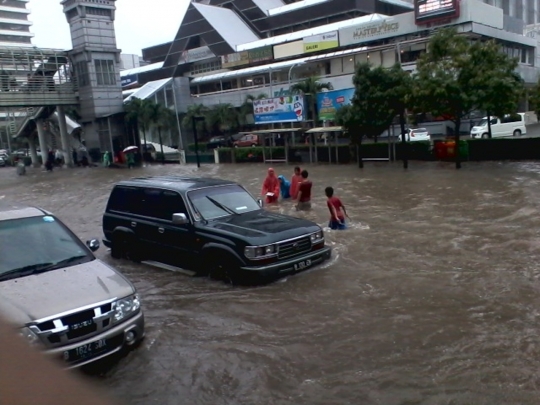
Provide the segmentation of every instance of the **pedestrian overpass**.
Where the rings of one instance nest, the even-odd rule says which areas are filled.
[[[3,127],[9,138],[23,137],[27,139],[31,150],[32,160],[37,163],[35,136],[37,131],[43,162],[47,149],[61,142],[50,141],[52,133],[45,133],[47,126],[42,124],[53,115],[58,124],[58,131],[66,136],[62,141],[62,150],[70,149],[71,140],[67,138],[67,125],[64,110],[66,106],[74,106],[79,104],[78,91],[77,85],[67,52],[61,50],[33,48],[0,47],[0,128]],[[71,153],[66,153],[66,162],[71,161]]]

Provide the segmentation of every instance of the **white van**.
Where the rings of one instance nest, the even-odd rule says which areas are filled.
[[[502,120],[496,117],[490,117],[492,138],[514,136],[518,136],[526,134],[525,117],[525,113],[519,113],[515,114],[509,114],[504,116]],[[471,138],[489,138],[488,131],[488,118],[484,117],[479,124],[471,129]]]

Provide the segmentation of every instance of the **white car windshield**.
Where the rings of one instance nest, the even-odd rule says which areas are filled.
[[[0,281],[65,267],[90,261],[94,258],[80,241],[76,240],[67,229],[51,216],[40,216],[27,218],[0,221],[0,277]]]
[[[261,208],[251,195],[243,188],[237,185],[224,186],[208,188],[192,191],[187,194],[189,199],[197,214],[204,219],[209,220],[229,215],[238,215],[249,212],[260,210]]]
[[[488,122],[488,120],[486,119],[482,119],[478,124],[477,126],[482,127],[487,126]]]

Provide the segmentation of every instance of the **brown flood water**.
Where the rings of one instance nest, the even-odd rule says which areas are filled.
[[[260,288],[239,288],[203,278],[190,278],[176,273],[112,259],[104,247],[97,256],[118,268],[135,283],[142,297],[147,323],[147,336],[140,348],[118,362],[96,381],[123,402],[131,404],[185,404],[330,405],[359,404],[406,405],[417,404],[496,405],[540,403],[540,310],[540,215],[540,163],[468,163],[458,172],[449,164],[411,162],[410,171],[402,171],[400,164],[370,163],[362,171],[353,166],[307,166],[314,183],[314,211],[304,214],[295,212],[289,202],[272,208],[292,215],[303,215],[326,227],[328,216],[323,189],[332,184],[346,205],[353,220],[348,231],[326,231],[327,240],[334,248],[333,259],[323,266]],[[44,173],[32,170],[26,177],[17,177],[13,169],[0,169],[0,203],[41,206],[60,216],[83,240],[101,236],[101,217],[110,189],[117,180],[138,175],[200,173],[239,181],[257,195],[267,166],[257,165],[206,165],[199,171],[192,166],[155,166],[136,170],[78,169]],[[275,166],[278,174],[290,175],[292,166]]]

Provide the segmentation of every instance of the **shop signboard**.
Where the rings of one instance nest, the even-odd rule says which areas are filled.
[[[416,27],[413,20],[407,21],[400,15],[394,17],[367,23],[356,26],[343,29],[339,31],[339,40],[340,46],[345,46],[387,38],[416,31]],[[405,17],[409,17],[409,15],[404,15]]]
[[[273,47],[271,46],[266,46],[258,48],[257,48],[250,50],[248,50],[248,53],[249,63],[254,63],[273,60],[274,55],[273,54]]]
[[[339,47],[338,31],[334,31],[323,34],[310,36],[303,39],[304,53],[308,53],[331,49]]]
[[[355,90],[353,87],[348,89],[330,91],[317,94],[317,105],[319,118],[324,121],[331,121],[335,120],[337,110],[343,106],[351,104],[354,96]]]
[[[444,19],[450,19],[459,17],[460,13],[459,0],[415,0],[415,21],[417,25],[421,25]]]
[[[247,51],[242,51],[244,52],[240,52],[221,56],[222,62],[222,68],[228,68],[240,66],[249,64],[249,55]]]
[[[191,63],[215,57],[215,55],[208,46],[204,46],[198,48],[187,50],[182,53],[181,58],[179,64]]]
[[[301,95],[294,95],[292,96],[288,96],[273,98],[258,100],[254,100],[253,103],[255,123],[258,124],[279,123],[288,122],[300,122],[305,120],[304,97]]]

